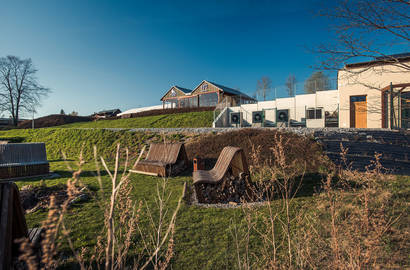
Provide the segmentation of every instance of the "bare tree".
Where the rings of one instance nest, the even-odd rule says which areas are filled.
[[[11,115],[13,121],[13,125],[17,125],[21,113],[32,112],[36,110],[34,109],[40,105],[41,98],[47,95],[50,91],[49,89],[42,86],[38,83],[35,75],[37,71],[33,65],[31,59],[25,59],[23,60],[15,56],[9,56],[0,58],[0,110],[4,111],[8,111]]]
[[[262,80],[258,80],[257,84],[257,88],[256,92],[258,96],[262,97],[265,102],[267,96],[270,92],[271,90],[271,86],[272,82],[270,78],[266,76],[265,76],[260,79]]]
[[[286,84],[286,89],[288,93],[289,96],[291,97],[295,96],[296,90],[296,79],[295,75],[291,74],[290,74],[287,79]]]
[[[409,37],[410,23],[410,1],[406,0],[339,0],[337,8],[321,11],[320,15],[325,16],[336,21],[337,25],[334,29],[337,37],[336,42],[331,44],[322,44],[315,50],[326,57],[319,66],[320,69],[333,70],[339,70],[349,62],[361,61],[365,58],[370,60],[392,65],[399,67],[405,71],[410,71],[410,66],[408,62],[398,61],[402,55],[387,55],[382,51],[390,50],[407,50],[409,47],[410,35]]]
[[[309,94],[311,93],[315,93],[319,91],[329,90],[331,86],[329,77],[327,76],[323,73],[319,71],[314,73],[305,81],[304,87],[304,91]]]

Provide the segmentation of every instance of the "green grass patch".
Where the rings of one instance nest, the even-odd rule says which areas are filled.
[[[211,127],[213,120],[213,111],[205,111],[203,112],[197,112],[181,113],[152,116],[138,117],[134,118],[111,120],[101,120],[89,122],[79,122],[60,126],[57,128],[184,128],[193,127],[191,128],[200,127]]]
[[[116,145],[120,143],[122,148],[129,148],[132,159],[142,147],[152,141],[158,141],[162,140],[161,134],[153,133],[134,132],[127,130],[117,130],[117,131],[102,129],[95,130],[93,129],[70,129],[48,128],[42,129],[24,129],[17,129],[6,131],[0,131],[0,139],[4,138],[9,139],[18,138],[20,142],[44,142],[46,145],[48,159],[55,160],[62,159],[61,151],[65,153],[68,159],[77,159],[82,149],[84,159],[88,161],[93,159],[93,145],[97,146],[99,155],[107,159],[112,159],[115,154]],[[178,141],[185,136],[178,134],[166,135],[167,141]]]

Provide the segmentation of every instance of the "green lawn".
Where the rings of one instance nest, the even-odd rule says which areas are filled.
[[[198,112],[182,113],[151,116],[133,118],[113,120],[101,120],[90,122],[81,122],[59,126],[59,128],[175,128],[198,127],[211,127],[213,120],[213,111],[206,111],[202,112]]]
[[[184,202],[177,216],[175,240],[175,255],[172,261],[172,269],[235,269],[237,265],[232,263],[235,259],[235,253],[232,224],[239,224],[243,214],[241,209],[226,209],[204,208],[189,206]],[[76,248],[85,247],[92,247],[96,242],[96,238],[103,229],[103,212],[94,198],[93,199],[87,202],[79,204],[70,209],[67,218],[67,223],[70,227],[72,237]],[[151,208],[155,208],[156,184],[163,180],[156,177],[134,174],[131,177],[133,187],[132,196],[136,201],[145,200]],[[38,185],[42,183],[49,186],[65,183],[71,175],[63,161],[51,161],[51,170],[61,174],[60,178],[44,180],[40,179],[25,180],[16,182],[20,188],[25,185]],[[184,182],[191,183],[191,176],[180,176],[168,180],[168,190],[171,194],[170,207],[175,208],[177,201],[183,190]],[[81,179],[92,190],[98,190],[98,183],[96,177],[90,175],[94,165],[88,162],[85,166],[85,171]],[[40,226],[42,221],[47,217],[47,211],[40,210],[26,215],[28,227],[35,227]],[[108,176],[103,176],[104,189],[108,192],[110,187],[110,182]],[[314,199],[311,197],[301,197],[296,200],[306,202]],[[69,253],[69,248],[65,242],[62,247],[63,253]],[[258,246],[257,240],[253,239],[253,245]],[[141,246],[134,246],[135,251]],[[141,222],[144,223],[144,217]]]
[[[177,216],[175,238],[175,252],[172,262],[172,269],[237,269],[235,242],[233,236],[233,226],[245,229],[243,210],[239,208],[231,209],[202,208],[188,205],[184,202]],[[96,238],[103,229],[103,212],[94,198],[87,202],[78,204],[70,209],[67,218],[73,241],[76,248],[87,247],[92,248],[96,242]],[[163,180],[156,177],[134,174],[130,177],[132,181],[132,197],[137,201],[145,201],[151,208],[155,208],[156,184]],[[174,209],[184,186],[184,182],[191,183],[191,178],[187,172],[186,175],[168,179],[168,190],[171,194],[170,207]],[[397,182],[392,183],[391,188],[397,195],[395,204],[403,206],[406,197],[409,193],[410,177],[398,177]],[[60,178],[46,180],[42,182],[49,186],[65,183],[70,174],[63,161],[51,161],[51,169],[60,174]],[[92,190],[97,191],[98,185],[96,177],[92,176],[94,165],[91,163],[87,163],[81,180]],[[297,197],[292,204],[291,211],[296,211],[304,206],[315,205],[316,197],[311,195]],[[27,222],[29,227],[40,226],[42,221],[46,218],[47,212],[42,210],[26,215]],[[257,235],[253,235],[250,240],[251,252],[255,254],[259,253],[261,242]],[[26,185],[37,185],[41,184],[41,178],[16,182],[19,187]],[[103,176],[103,186],[108,195],[110,182],[107,176]],[[70,253],[67,243],[63,243],[61,250],[66,254]],[[142,247],[137,240],[132,249],[131,254]],[[407,217],[400,221],[400,226],[406,228]],[[273,208],[280,209],[280,201],[273,202]],[[399,214],[407,209],[399,208],[395,211]],[[142,217],[141,224],[147,223],[146,217]],[[316,211],[312,207],[309,211]],[[318,183],[315,179],[310,180]]]
[[[66,183],[71,174],[61,159],[60,150],[66,152],[70,164],[74,164],[83,146],[85,163],[81,179],[92,191],[96,192],[99,186],[95,174],[95,166],[92,161],[93,155],[92,149],[93,145],[97,145],[99,154],[105,157],[112,166],[116,144],[120,142],[123,147],[130,147],[133,158],[138,150],[150,141],[162,139],[160,135],[153,133],[145,133],[131,132],[126,130],[116,131],[100,129],[99,130],[46,128],[35,130],[12,130],[0,132],[0,138],[6,138],[26,142],[45,142],[51,170],[59,173],[61,177],[54,179],[31,179],[17,182],[19,187],[26,185],[39,185],[43,182],[48,186]],[[172,260],[172,269],[237,269],[235,241],[233,235],[234,227],[245,228],[243,211],[239,208],[230,209],[201,208],[188,205],[184,202],[177,216],[175,236],[175,254]],[[67,217],[75,247],[92,247],[96,242],[96,237],[103,229],[103,212],[95,198],[87,202],[78,204],[70,209]],[[386,187],[393,193],[394,197],[389,208],[394,217],[402,215],[397,228],[401,230],[408,230],[408,197],[410,193],[410,177],[406,176],[397,177]],[[308,175],[304,180],[304,185],[299,192],[299,196],[292,202],[290,211],[295,213],[302,209],[308,212],[313,212],[317,210],[317,197],[313,191],[320,191],[321,177]],[[132,188],[131,196],[137,201],[145,201],[151,208],[155,208],[156,184],[163,180],[155,177],[133,174],[131,178]],[[168,184],[168,190],[171,194],[170,206],[174,209],[185,183],[192,184],[191,172],[187,171],[181,176],[169,179]],[[42,210],[26,215],[28,227],[38,227],[46,217],[47,212]],[[257,258],[261,248],[261,241],[257,234],[253,234],[250,240],[251,251]],[[110,187],[110,181],[107,175],[103,175],[103,185],[107,195]],[[167,140],[185,140],[185,136],[176,134],[167,136]],[[281,201],[273,201],[273,208],[282,214]],[[132,249],[134,253],[141,248],[136,238]],[[62,246],[62,252],[69,252],[65,242]],[[147,218],[143,217],[140,224],[147,224]],[[393,241],[390,248],[395,249],[397,245]],[[280,234],[280,225],[277,225],[278,234]],[[282,242],[282,250],[286,251]]]
[[[116,146],[119,142],[122,148],[129,148],[132,157],[135,157],[135,153],[145,145],[152,141],[159,141],[163,139],[161,135],[157,133],[150,133],[134,132],[127,130],[120,130],[116,131],[103,129],[94,130],[90,129],[47,128],[33,130],[29,129],[17,129],[5,131],[0,131],[0,139],[7,139],[18,142],[44,142],[46,145],[48,159],[62,159],[61,152],[64,152],[69,159],[74,159],[78,157],[82,148],[85,161],[93,160],[93,145],[97,146],[99,154],[108,159],[114,158]],[[179,141],[184,139],[184,135],[179,134],[166,135],[167,141]]]

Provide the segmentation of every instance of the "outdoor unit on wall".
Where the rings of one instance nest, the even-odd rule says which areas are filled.
[[[252,123],[263,123],[264,117],[264,111],[256,111],[252,112]]]
[[[230,115],[230,123],[236,125],[240,125],[241,123],[241,112],[231,112]]]
[[[287,126],[289,119],[289,109],[281,109],[276,111],[276,122],[278,127],[282,127]]]

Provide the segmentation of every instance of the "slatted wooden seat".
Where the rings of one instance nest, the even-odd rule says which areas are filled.
[[[244,153],[242,149],[237,147],[228,146],[223,148],[213,169],[209,171],[202,170],[194,171],[193,174],[193,180],[194,184],[217,184],[221,182],[229,170],[233,177],[240,177],[242,173],[249,174],[249,170],[246,159]]]
[[[26,237],[27,237],[35,249],[39,250],[43,229],[39,228],[27,229],[27,227],[23,209],[21,205],[20,197],[18,187],[12,182],[0,182],[0,270],[5,270],[12,269],[12,259],[17,257],[19,254],[19,244],[14,241]]]
[[[15,257],[18,253],[18,246],[14,241],[14,240],[28,236],[28,232],[23,210],[20,201],[19,191],[16,185],[11,182],[0,183],[0,269],[10,269],[11,265],[12,257]]]
[[[0,179],[7,179],[21,177],[31,176],[44,175],[49,173],[49,162],[47,161],[46,148],[44,143],[10,143],[6,144],[0,144]]]
[[[188,164],[187,156],[185,150],[184,144],[180,143],[160,143],[156,144],[150,144],[150,148],[145,160],[139,162],[135,168],[131,172],[165,177],[174,176],[178,174],[187,168]]]

